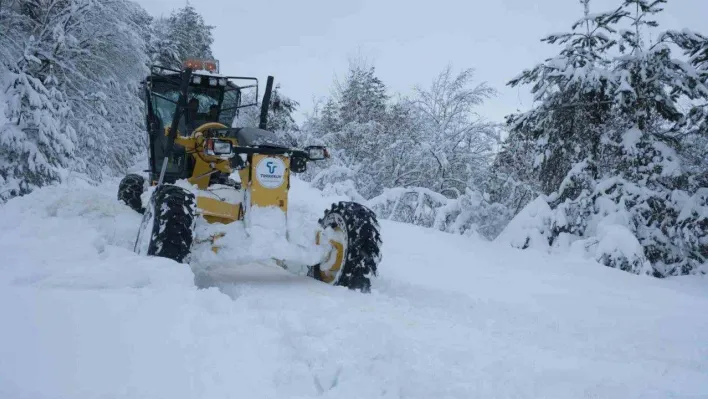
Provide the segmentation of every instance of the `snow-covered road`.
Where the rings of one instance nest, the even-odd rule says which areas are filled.
[[[140,257],[131,252],[140,217],[115,200],[115,181],[100,187],[77,184],[44,189],[0,207],[0,398],[18,398],[334,398],[708,398],[708,279],[696,276],[661,281],[632,275],[575,258],[528,251],[397,223],[382,222],[383,261],[371,295],[363,295],[290,274],[274,265],[249,265],[213,271],[199,278],[188,268],[163,259]],[[322,198],[303,184],[294,185],[292,210],[314,221],[333,199]]]

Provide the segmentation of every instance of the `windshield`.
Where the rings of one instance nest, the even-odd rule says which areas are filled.
[[[188,106],[186,111],[180,119],[181,134],[187,134],[191,132],[182,132],[182,130],[192,130],[198,126],[208,122],[219,122],[230,128],[236,115],[240,98],[238,89],[218,87],[207,87],[191,86],[187,100]],[[153,111],[160,121],[163,128],[171,125],[179,95],[179,88],[173,84],[161,83],[153,85],[152,94]]]
[[[219,115],[219,121],[228,127],[232,127],[233,122],[237,115],[237,108],[240,104],[240,92],[235,89],[227,89],[224,94],[221,113]]]

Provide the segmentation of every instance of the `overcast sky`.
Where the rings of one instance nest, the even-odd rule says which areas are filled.
[[[257,76],[263,83],[267,75],[273,75],[282,86],[283,93],[300,102],[302,111],[311,111],[314,99],[328,95],[334,79],[346,74],[349,59],[361,57],[376,67],[377,73],[392,92],[409,93],[414,84],[426,85],[449,63],[457,70],[474,67],[478,80],[487,82],[499,91],[499,95],[480,108],[480,113],[488,119],[501,121],[505,115],[530,106],[528,88],[510,89],[505,83],[523,70],[556,53],[558,49],[538,41],[546,34],[568,30],[573,21],[582,16],[582,8],[578,0],[262,0],[251,1],[231,0],[190,0],[192,4],[215,29],[214,51],[224,74]],[[663,29],[690,28],[707,35],[708,0],[670,0],[660,20]],[[168,15],[172,10],[185,6],[186,0],[136,0],[155,16]],[[605,11],[617,6],[621,0],[592,0],[592,12]]]

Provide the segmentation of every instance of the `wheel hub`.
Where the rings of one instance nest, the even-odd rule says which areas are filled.
[[[331,284],[337,283],[345,262],[345,258],[347,250],[347,237],[345,232],[340,226],[345,222],[337,215],[332,215],[334,219],[330,225],[333,227],[328,227],[318,233],[317,240],[318,246],[322,242],[326,242],[330,247],[325,259],[319,265],[319,279],[324,282]]]

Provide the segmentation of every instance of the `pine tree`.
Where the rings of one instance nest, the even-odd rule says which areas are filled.
[[[14,196],[26,194],[34,189],[62,180],[62,170],[68,166],[73,154],[76,137],[74,131],[63,121],[70,113],[68,104],[56,87],[56,80],[52,75],[47,76],[44,82],[17,68],[13,68],[0,77],[0,82],[5,82],[0,88],[3,94],[0,98],[8,101],[4,115],[0,115],[0,200],[5,200]],[[5,117],[7,122],[2,123]]]
[[[708,93],[703,92],[702,99],[695,99],[689,111],[679,123],[677,129],[683,133],[682,154],[686,168],[690,171],[693,178],[690,183],[693,188],[708,186],[708,99]],[[694,68],[703,87],[708,87],[708,37],[692,31],[686,29],[679,31],[668,31],[659,39],[663,42],[673,43],[683,50],[684,54],[688,59],[688,63]]]
[[[355,64],[351,64],[346,79],[342,82],[338,82],[334,95],[325,101],[322,111],[315,117],[311,117],[306,123],[305,139],[299,141],[315,144],[326,144],[333,152],[332,160],[327,163],[319,164],[321,174],[314,172],[314,183],[321,187],[336,186],[335,190],[358,191],[357,195],[371,197],[381,193],[388,178],[387,155],[393,138],[387,134],[389,117],[389,98],[386,92],[386,86],[375,74],[375,68]]]
[[[698,79],[687,71],[682,64],[672,59],[670,48],[661,42],[649,47],[644,44],[642,38],[645,29],[658,26],[657,22],[650,18],[663,10],[660,5],[666,4],[666,0],[626,0],[624,6],[626,10],[622,18],[629,19],[634,29],[622,31],[622,40],[619,47],[623,55],[620,59],[616,69],[620,80],[616,94],[622,112],[628,121],[642,131],[649,129],[652,119],[656,116],[668,122],[678,122],[682,115],[677,106],[678,97],[684,95],[690,98],[695,98],[701,94],[696,92],[699,83]]]
[[[156,18],[150,27],[151,31],[150,38],[148,42],[149,47],[148,52],[151,64],[173,69],[180,70],[184,61],[181,57],[176,38],[170,36],[170,21],[166,18]]]
[[[168,19],[165,38],[174,43],[179,60],[182,61],[188,58],[203,58],[210,59],[214,58],[212,52],[211,47],[214,41],[212,32],[214,27],[206,24],[202,16],[188,3],[185,7],[173,12]],[[172,59],[172,53],[166,56]]]
[[[544,193],[550,193],[556,190],[576,163],[586,161],[590,163],[590,168],[595,168],[601,155],[599,145],[603,129],[609,115],[613,84],[606,53],[618,43],[610,37],[616,30],[612,27],[623,15],[622,9],[617,9],[607,13],[590,14],[589,0],[581,0],[584,10],[584,17],[573,24],[571,32],[551,35],[541,40],[550,44],[556,44],[564,46],[559,55],[523,73],[509,82],[512,87],[524,84],[533,84],[534,99],[542,105],[524,114],[511,116],[508,121],[512,137],[527,137],[535,141],[539,155],[536,165],[541,182],[541,188]]]
[[[332,132],[340,130],[342,126],[342,124],[339,118],[336,101],[332,98],[328,98],[322,110],[322,115],[321,117],[323,130],[327,132]]]
[[[358,123],[366,123],[372,121],[381,121],[385,114],[388,97],[386,93],[386,88],[382,81],[376,76],[374,67],[366,68],[351,64],[348,76],[338,97],[339,120],[342,125],[353,122]]]
[[[662,40],[652,44],[643,43],[648,31],[659,25],[652,19],[667,1],[626,0],[615,12],[590,17],[587,0],[582,0],[585,7],[585,33],[591,33],[601,27],[604,32],[591,41],[591,35],[576,35],[581,41],[558,41],[566,46],[552,62],[524,73],[511,84],[533,83],[540,105],[528,113],[511,118],[512,137],[525,136],[535,139],[543,189],[554,215],[544,230],[551,245],[565,245],[576,239],[602,263],[637,274],[652,274],[658,277],[696,272],[704,247],[697,245],[705,236],[695,234],[704,221],[701,217],[705,201],[692,189],[693,173],[684,167],[687,119],[678,104],[682,97],[703,104],[707,94],[700,70],[701,61],[692,65],[673,58],[665,39],[690,39],[671,34],[658,35]],[[628,21],[632,29],[619,30],[613,26]],[[543,171],[563,170],[549,180]],[[606,51],[616,46],[620,53],[615,59]],[[576,44],[583,42],[582,51],[575,51]],[[556,158],[549,169],[543,166]],[[694,44],[694,54],[701,54]]]
[[[672,58],[670,47],[661,41],[649,46],[641,40],[645,30],[659,26],[652,17],[661,12],[666,0],[627,0],[624,4],[626,12],[624,18],[629,20],[634,29],[623,31],[620,49],[622,53],[616,68],[619,83],[617,93],[618,117],[614,138],[623,144],[617,148],[619,159],[617,167],[625,181],[616,185],[616,201],[624,201],[636,225],[635,233],[643,247],[648,260],[654,265],[655,275],[662,276],[686,273],[694,267],[687,265],[686,254],[681,252],[682,242],[676,228],[677,218],[682,206],[676,199],[676,190],[688,190],[684,182],[689,177],[681,162],[681,142],[684,132],[677,130],[685,116],[678,105],[681,98],[698,100],[706,95],[705,88],[695,71],[683,62]]]

